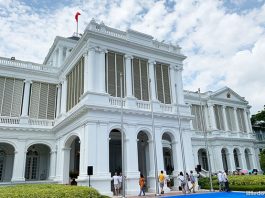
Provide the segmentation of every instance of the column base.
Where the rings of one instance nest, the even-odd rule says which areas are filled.
[[[105,93],[99,93],[87,91],[87,92],[83,94],[80,98],[81,101],[84,101],[85,104],[99,106],[107,106],[109,103],[109,94]]]
[[[23,177],[19,178],[12,178],[11,181],[13,183],[24,183],[25,182],[25,178],[21,178]]]
[[[136,109],[136,98],[134,97],[127,97],[125,98],[126,104],[125,102],[126,108],[131,109]]]
[[[20,118],[20,122],[19,123],[24,125],[28,125],[29,123],[29,117],[27,116],[23,116],[21,117]]]

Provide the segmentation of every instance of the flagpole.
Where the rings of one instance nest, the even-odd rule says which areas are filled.
[[[76,31],[78,37],[78,19],[77,21],[77,33]]]

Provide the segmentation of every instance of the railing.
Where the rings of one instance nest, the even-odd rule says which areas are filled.
[[[2,116],[0,118],[0,123],[7,124],[19,124],[20,122],[20,118],[16,117]]]
[[[160,109],[161,107],[162,112],[172,112],[173,110],[173,106],[170,104],[160,104]]]
[[[110,97],[109,100],[110,105],[115,106],[121,106],[122,103],[120,102],[123,102],[123,106],[125,106],[125,101],[124,100],[120,100],[122,99],[118,97]]]
[[[29,121],[29,125],[45,126],[54,126],[54,121],[53,120],[39,119],[34,119],[30,118]]]
[[[148,101],[143,101],[137,100],[136,105],[138,109],[150,110],[151,108],[150,102]]]
[[[42,71],[48,72],[52,72],[53,73],[58,71],[58,68],[56,68],[49,66],[35,63],[22,61],[20,60],[12,60],[7,58],[1,57],[0,58],[0,65],[4,65],[16,67],[28,69]]]

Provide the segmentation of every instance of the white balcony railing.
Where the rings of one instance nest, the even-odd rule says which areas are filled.
[[[123,102],[123,106],[125,106],[125,101],[124,100],[120,100],[122,99],[118,97],[109,97],[109,101],[110,105],[115,106],[119,106],[120,107],[121,106],[121,102]]]
[[[54,120],[39,119],[34,119],[30,118],[29,121],[29,125],[45,126],[54,126]]]
[[[11,125],[15,124],[19,124],[20,122],[20,118],[16,117],[2,116],[0,118],[0,123],[5,124],[13,124]]]
[[[58,68],[53,67],[45,65],[29,62],[27,62],[19,60],[12,60],[7,58],[1,57],[0,58],[0,66],[2,65],[16,67],[27,69],[36,70],[41,71],[54,73],[58,71]]]
[[[162,112],[173,112],[173,106],[170,104],[160,104],[160,109],[161,107]]]
[[[146,101],[143,101],[137,100],[136,105],[138,109],[150,110],[151,108],[150,102]]]

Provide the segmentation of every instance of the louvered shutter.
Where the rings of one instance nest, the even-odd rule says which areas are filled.
[[[48,95],[48,84],[44,83],[41,83],[41,88],[39,104],[39,114],[38,118],[41,119],[46,119],[47,117],[47,111]]]
[[[32,85],[30,101],[30,111],[29,116],[32,118],[38,118],[39,107],[40,93],[40,83],[38,82],[33,82]]]
[[[11,114],[12,97],[13,93],[14,85],[14,79],[8,78],[6,78],[4,94],[3,103],[2,112],[2,116],[10,116]]]
[[[57,88],[56,90],[56,85],[50,84],[49,85],[48,100],[47,115],[47,119],[52,119],[50,120],[54,119],[55,115],[55,110],[56,98],[56,94]]]
[[[115,70],[115,54],[111,52],[109,52],[108,55],[108,93],[112,96],[116,96],[116,87]]]
[[[84,92],[84,58],[83,56],[81,60],[80,73],[80,97]]]
[[[117,54],[116,55],[116,69],[117,73],[116,73],[117,89],[117,95],[115,96],[120,97],[121,95],[120,91],[121,93],[120,77],[120,73],[122,73],[123,75],[122,82],[123,88],[122,93],[123,91],[122,96],[123,98],[124,96],[125,85],[124,83],[124,72],[123,59],[123,55]]]
[[[141,80],[142,90],[141,88],[142,92],[142,97],[141,99],[145,101],[148,101],[149,99],[149,94],[148,79],[148,70],[147,61],[143,60],[141,60]]]
[[[3,100],[4,94],[5,82],[5,78],[1,77],[0,78],[0,115],[2,115]]]
[[[155,65],[156,79],[156,83],[157,97],[160,102],[164,103],[163,88],[162,75],[161,68],[161,64],[157,64]]]
[[[11,116],[15,117],[19,117],[21,113],[22,100],[23,92],[23,88],[24,82],[21,80],[15,79],[14,87],[13,100],[12,105]]]
[[[133,72],[134,82],[133,80],[134,86],[134,95],[137,99],[141,100],[141,95],[140,80],[140,76],[139,63],[139,59],[135,58],[134,60],[133,58]]]
[[[164,99],[165,97],[164,103],[169,104],[171,103],[170,92],[169,76],[169,66],[166,65],[162,65],[163,73],[163,77],[164,93]]]

